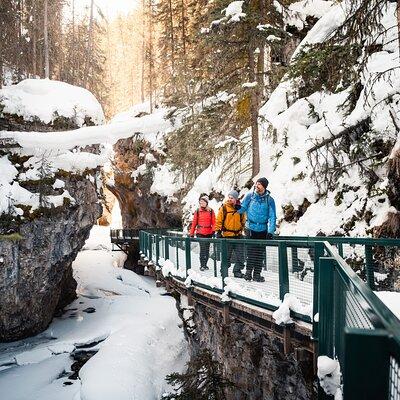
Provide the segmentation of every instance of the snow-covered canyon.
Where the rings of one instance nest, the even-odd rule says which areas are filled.
[[[17,342],[0,344],[0,389],[1,397],[8,400],[55,400],[106,400],[159,399],[167,388],[165,378],[167,374],[182,370],[187,360],[187,348],[177,311],[174,298],[165,295],[165,290],[156,288],[151,278],[142,277],[122,268],[125,257],[123,252],[112,252],[108,228],[95,226],[84,247],[73,264],[74,276],[78,284],[77,292],[78,298],[66,308],[62,315],[54,319],[48,329],[39,335]],[[74,370],[74,353],[95,353],[79,372],[79,377],[72,377]]]

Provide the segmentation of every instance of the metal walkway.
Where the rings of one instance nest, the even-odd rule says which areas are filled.
[[[139,236],[141,254],[164,273],[194,287],[203,288],[222,296],[224,301],[229,298],[274,311],[278,308],[287,293],[295,295],[297,299],[291,310],[292,318],[312,324],[313,338],[318,344],[318,353],[339,361],[341,368],[344,400],[400,400],[400,322],[374,293],[376,278],[383,267],[400,260],[400,239],[382,239],[335,237],[278,237],[273,240],[256,240],[202,239],[182,237],[177,232],[157,231],[140,231]],[[246,261],[256,245],[262,260],[262,273],[266,282],[249,282],[232,276],[232,268],[228,261],[229,246],[236,246],[240,255],[239,259]],[[209,270],[199,271],[199,249],[201,244],[210,247]],[[319,397],[328,399],[333,397],[321,393]]]

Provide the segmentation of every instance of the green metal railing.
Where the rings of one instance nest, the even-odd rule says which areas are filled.
[[[319,314],[319,323],[304,313],[292,313],[292,317],[313,323],[313,339],[318,341],[319,355],[325,355],[338,360],[342,370],[344,400],[373,400],[377,399],[400,400],[400,322],[372,291],[375,287],[374,271],[400,254],[400,239],[353,238],[341,237],[278,237],[273,240],[248,240],[187,238],[170,232],[147,232],[141,231],[139,235],[141,253],[159,267],[162,260],[170,260],[175,269],[170,272],[176,279],[185,280],[191,278],[190,284],[220,293],[229,288],[229,297],[271,310],[276,310],[286,293],[292,293],[313,308],[311,315]],[[274,295],[264,298],[251,294],[259,289],[248,282],[250,289],[247,293],[233,287],[229,277],[228,247],[235,244],[241,246],[245,259],[251,247],[256,245],[263,249],[264,264],[263,269],[268,281],[264,285],[264,291]],[[205,282],[200,274],[193,272],[198,265],[198,248],[202,242],[210,245],[210,271]],[[325,399],[333,398],[321,393],[319,397]],[[352,268],[359,268],[356,274]]]
[[[327,257],[321,257],[319,265],[319,338],[319,354],[328,356],[339,361],[343,374],[344,399],[349,400],[400,399],[400,322],[394,315],[347,264],[330,244],[326,243]]]

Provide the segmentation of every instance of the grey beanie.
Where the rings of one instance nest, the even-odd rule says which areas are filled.
[[[229,192],[228,195],[229,196],[231,196],[237,200],[238,200],[239,196],[239,193],[235,190],[233,190]]]
[[[209,201],[209,197],[206,195],[204,195],[200,197],[199,200],[200,202],[200,200],[204,200],[208,205]]]

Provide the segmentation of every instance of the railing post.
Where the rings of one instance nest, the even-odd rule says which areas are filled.
[[[220,239],[219,242],[221,246],[221,268],[222,286],[223,291],[225,287],[225,278],[228,277],[228,256],[226,239]]]
[[[378,329],[372,330],[368,330],[352,328],[345,328],[345,357],[344,366],[341,367],[343,371],[344,393],[346,400],[357,400],[361,399],[366,400],[389,399],[389,377],[390,365],[389,348],[389,340],[386,331]]]
[[[152,235],[149,235],[149,261],[152,261],[152,255],[153,257],[152,250]]]
[[[164,252],[164,259],[167,260],[169,259],[169,238],[170,237],[166,236],[164,238],[164,247],[165,245]]]
[[[178,240],[175,240],[176,252],[176,265],[178,271],[179,268],[179,245]]]
[[[159,242],[159,236],[157,235],[155,235],[156,245],[156,260],[155,264],[158,265],[160,253]]]
[[[340,257],[344,258],[343,243],[338,243],[337,248],[338,246],[338,250]]]
[[[298,252],[298,248],[296,247],[291,247],[292,266],[292,272],[299,272],[302,270],[299,265]]]
[[[285,242],[279,242],[278,246],[279,258],[279,287],[280,299],[283,301],[285,294],[289,292],[289,283],[288,264],[287,251],[287,247]]]
[[[372,290],[376,289],[375,288],[374,275],[374,266],[373,255],[372,246],[370,245],[365,245],[365,261],[366,259],[365,267],[366,277],[367,283]]]
[[[186,278],[188,275],[188,270],[191,269],[191,241],[190,237],[186,237],[185,240],[185,248],[186,266]]]
[[[334,270],[336,262],[334,258],[324,257],[320,258],[319,279],[319,320],[318,327],[319,349],[319,355],[324,355],[333,358],[334,321]],[[343,327],[337,327],[337,329],[343,329]]]
[[[324,244],[321,242],[314,242],[314,271],[313,294],[313,316],[312,320],[313,328],[313,332],[312,334],[314,339],[318,339],[318,323],[314,321],[314,318],[319,311],[319,298],[318,300],[319,292],[319,288],[320,260],[322,256],[323,258],[324,252]]]
[[[217,277],[217,263],[218,253],[219,249],[217,245],[217,241],[213,241],[212,246],[213,244],[213,251],[214,255],[213,259],[214,277]]]

